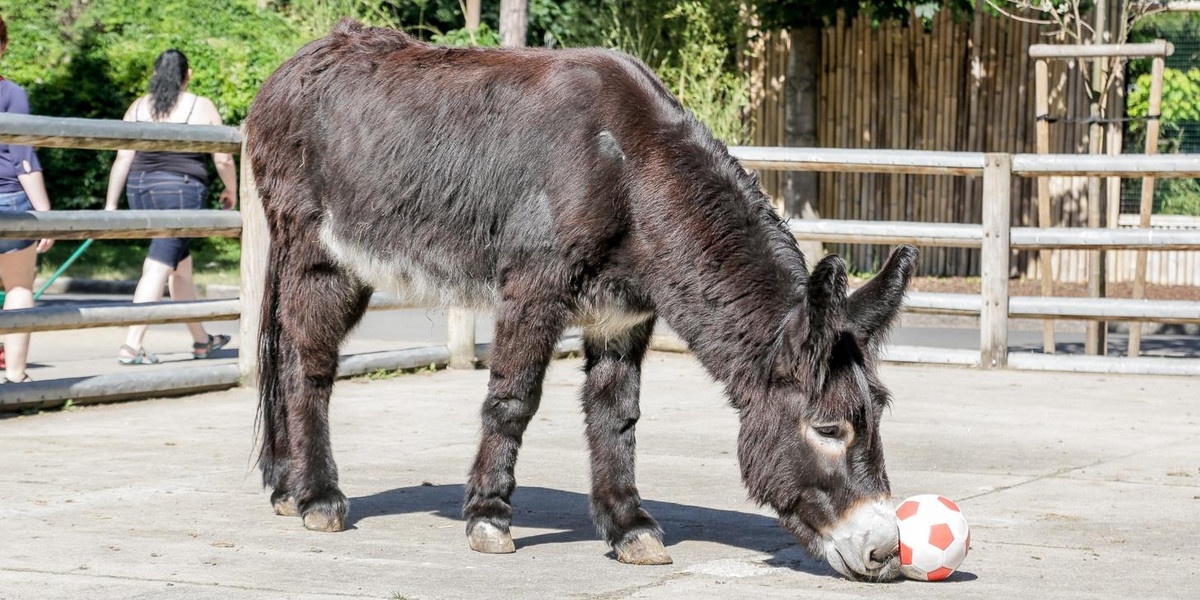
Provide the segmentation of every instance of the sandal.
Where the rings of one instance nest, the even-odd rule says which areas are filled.
[[[227,335],[220,335],[214,336],[209,333],[207,343],[194,343],[192,353],[194,359],[202,359],[209,358],[213,352],[220,350],[226,346],[231,340],[231,336]]]
[[[23,383],[35,381],[26,373],[23,378],[19,381],[15,381],[11,380],[6,377],[0,378],[0,384],[7,383]]]
[[[144,347],[135,349],[127,345],[122,345],[120,349],[135,355],[131,357],[118,357],[119,363],[126,366],[143,365],[152,365],[160,362],[157,356],[146,351]]]

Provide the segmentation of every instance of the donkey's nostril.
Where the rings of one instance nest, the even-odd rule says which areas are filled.
[[[878,548],[874,549],[869,553],[869,557],[872,562],[876,564],[885,564],[898,554],[898,549],[893,547],[894,548]]]

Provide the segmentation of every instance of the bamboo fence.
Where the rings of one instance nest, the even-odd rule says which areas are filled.
[[[985,14],[971,18],[941,9],[926,29],[914,14],[904,22],[839,17],[822,31],[818,87],[818,144],[825,148],[876,148],[1031,153],[1035,151],[1034,66],[1027,52],[1030,44],[1051,42],[1037,26]],[[823,173],[819,177],[818,213],[821,218],[868,220],[904,220],[941,223],[981,223],[981,179],[931,175]],[[754,146],[786,146],[784,127],[788,33],[768,32],[760,36],[754,54],[742,62],[751,80],[749,121]],[[1061,119],[1086,119],[1089,107],[1078,61],[1050,62],[1050,114]],[[1052,221],[1061,228],[1087,225],[1087,179],[1083,177],[1051,177]],[[980,270],[978,249],[930,248],[922,260],[922,274],[944,276],[979,276]],[[1200,264],[1200,258],[1190,251],[1152,258],[1147,281],[1163,284],[1195,285],[1196,276],[1185,265]],[[1050,126],[1050,153],[1083,155],[1089,150],[1086,124],[1058,121]],[[1017,177],[1012,188],[1013,226],[1036,226],[1036,180]],[[1072,250],[1055,250],[1052,265],[1055,281],[1084,281],[1087,273],[1086,252]],[[855,270],[874,271],[887,255],[887,247],[838,244],[828,248],[843,255]],[[1109,258],[1111,281],[1131,281],[1133,252],[1113,252]],[[1028,252],[1020,252],[1013,263],[1014,273],[1039,278],[1039,264]],[[764,176],[764,189],[775,198],[783,191],[777,173]],[[1123,115],[1123,101],[1109,102],[1112,114]],[[1200,227],[1200,223],[1177,227]]]

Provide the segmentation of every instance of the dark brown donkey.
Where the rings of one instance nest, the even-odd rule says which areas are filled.
[[[331,34],[304,47],[273,74],[260,91],[248,120],[249,154],[272,234],[261,340],[261,469],[277,513],[302,515],[307,529],[341,531],[347,511],[329,441],[328,408],[340,343],[362,315],[373,289],[397,293],[410,301],[496,310],[496,329],[478,453],[470,471],[464,510],[470,547],[483,553],[510,552],[514,467],[524,432],[539,405],[545,371],[560,333],[573,324],[583,328],[586,363],[582,400],[592,464],[591,508],[597,528],[623,563],[669,563],[657,522],[642,509],[634,475],[641,364],[657,316],[676,331],[725,390],[742,423],[737,452],[750,497],[777,510],[781,524],[813,552],[850,577],[890,578],[896,571],[897,538],[878,427],[889,394],[876,376],[876,354],[900,303],[918,255],[910,245],[897,248],[877,277],[849,297],[844,262],[828,256],[809,275],[797,244],[751,176],[640,62],[620,53],[601,50],[505,50],[432,47],[398,32],[343,21]]]

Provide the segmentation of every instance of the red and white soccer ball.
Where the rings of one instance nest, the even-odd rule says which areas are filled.
[[[967,555],[970,544],[970,534],[968,524],[961,511],[955,503],[944,497],[936,495],[918,495],[909,498],[900,504],[896,510],[899,529],[900,569],[906,577],[917,580],[934,581],[945,579],[959,567]]]

